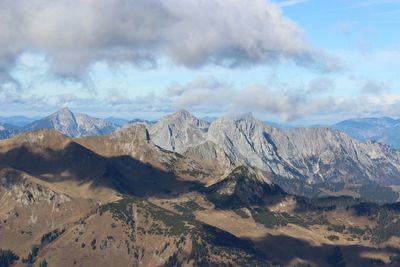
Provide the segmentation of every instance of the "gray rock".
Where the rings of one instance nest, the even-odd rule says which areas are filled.
[[[70,137],[74,137],[89,136],[109,134],[116,130],[118,126],[109,122],[105,120],[92,117],[85,114],[79,113],[74,114],[68,108],[64,108],[50,115],[45,118],[36,121],[23,127],[21,130],[25,132],[40,129],[53,129],[66,135]]]
[[[313,184],[332,182],[345,182],[351,184],[361,184],[372,181],[385,185],[400,184],[400,152],[380,143],[374,142],[361,143],[344,133],[326,128],[304,128],[280,129],[272,127],[255,118],[250,114],[238,117],[224,117],[209,123],[202,121],[185,111],[180,111],[163,119],[158,123],[149,129],[152,141],[162,148],[184,154],[199,160],[212,160],[231,163],[232,167],[243,165],[257,168],[276,177],[283,177],[287,179],[293,179]]]

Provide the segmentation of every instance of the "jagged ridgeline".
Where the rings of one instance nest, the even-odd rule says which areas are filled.
[[[345,194],[359,197],[379,203],[394,202],[398,201],[399,195],[396,191],[400,182],[400,152],[384,144],[373,142],[361,143],[341,132],[325,128],[306,128],[284,129],[274,128],[256,119],[250,114],[237,117],[224,117],[216,120],[211,123],[198,119],[186,111],[181,111],[161,119],[158,123],[148,126],[152,142],[165,149],[177,152],[195,160],[210,164],[214,162],[214,169],[223,170],[232,169],[236,166],[244,166],[253,167],[264,173],[261,180],[273,182],[281,186],[287,192],[306,196],[339,195]]]
[[[53,126],[19,134],[0,143],[0,266],[24,265],[33,266],[293,266],[400,266],[400,210],[398,206],[399,152],[379,143],[361,143],[340,132],[327,129],[275,129],[249,115],[238,117],[224,117],[210,123],[198,119],[186,111],[180,111],[156,122],[132,123],[114,131],[91,134],[81,123],[77,115],[63,109],[63,114],[54,115]],[[77,121],[78,129],[61,123],[67,117]],[[58,123],[58,131],[50,129]]]

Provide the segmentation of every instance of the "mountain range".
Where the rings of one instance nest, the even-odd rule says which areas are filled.
[[[16,116],[11,116],[7,117],[0,117],[0,123],[7,124],[19,127],[21,127],[30,123],[37,120],[41,119],[41,117],[34,117]]]
[[[400,149],[400,120],[387,117],[383,117],[379,118],[367,118],[351,119],[340,122],[332,126],[332,128],[345,132],[354,138],[360,141],[364,142],[372,140],[384,143],[396,149]]]
[[[130,120],[119,118],[113,117],[109,117],[105,119],[107,121],[112,124],[119,125],[117,126],[122,126],[128,123],[129,121]]]
[[[353,129],[369,130],[377,127],[394,129],[396,120],[387,118],[377,119],[348,120],[335,125],[335,129],[325,128],[275,128],[257,119],[250,114],[222,117],[209,122],[197,118],[184,109],[173,114],[163,117],[158,121],[132,120],[122,128],[128,128],[132,125],[145,125],[150,138],[155,145],[168,151],[175,152],[199,162],[212,173],[210,183],[233,170],[236,166],[245,166],[257,168],[262,172],[264,182],[275,182],[286,191],[294,194],[320,196],[340,193],[358,196],[381,203],[397,200],[400,183],[400,152],[379,142],[371,141],[359,131],[355,139],[344,133]],[[73,113],[66,107],[44,118],[21,127],[0,124],[0,137],[4,139],[19,133],[43,129],[53,129],[70,137],[78,137],[106,135],[114,132],[121,127],[102,119],[94,118],[81,113]],[[384,192],[380,194],[367,194],[371,190]]]
[[[29,118],[22,116],[0,117],[0,139],[8,138],[18,133],[29,131],[34,129],[47,128],[54,129],[71,137],[107,134],[127,124],[141,124],[152,125],[157,123],[157,120],[134,119],[131,120],[111,117],[104,119],[98,119],[82,113],[72,113],[68,108],[64,108],[44,118],[36,117]],[[378,118],[358,118],[345,120],[332,125],[315,125],[306,128],[328,128],[337,130],[345,133],[357,140],[361,142],[375,141],[386,144],[396,149],[400,149],[400,120],[395,119],[388,117],[382,117]],[[264,121],[265,124],[280,129],[305,128],[307,127],[298,127],[291,125],[281,124],[270,121]],[[219,119],[216,117],[204,117],[198,121],[210,124]]]
[[[110,134],[72,138],[52,129],[41,129],[22,133],[0,142],[0,259],[19,265],[39,265],[45,262],[50,266],[325,266],[398,266],[400,259],[399,205],[397,192],[399,155],[398,151],[376,142],[360,143],[347,135],[331,129],[277,129],[266,125],[249,114],[237,117],[224,117],[210,123],[198,119],[186,111],[179,111],[153,124],[126,125]],[[55,115],[55,121],[64,119]]]
[[[19,131],[18,127],[5,123],[1,123],[0,121],[0,139],[5,139],[10,137],[18,133]]]
[[[251,114],[235,117],[223,117],[210,123],[198,119],[186,111],[180,111],[162,119],[154,125],[147,126],[152,141],[162,148],[195,158],[211,161],[216,161],[224,165],[221,169],[231,166],[242,166],[255,167],[264,173],[265,181],[276,182],[288,192],[305,195],[316,194],[332,190],[333,185],[342,187],[340,191],[345,191],[351,188],[352,193],[358,193],[368,190],[367,187],[381,187],[391,192],[390,186],[397,187],[400,183],[400,152],[386,145],[375,142],[360,143],[346,134],[329,128],[303,128],[281,129],[272,127],[255,118]]]
[[[70,137],[88,136],[109,134],[121,126],[118,125],[103,119],[96,118],[80,113],[74,113],[67,108],[64,108],[42,119],[36,120],[21,127],[13,126],[4,123],[3,128],[0,128],[0,139],[8,138],[18,133],[31,131],[39,129],[53,129]]]

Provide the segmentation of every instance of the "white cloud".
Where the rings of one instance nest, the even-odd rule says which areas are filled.
[[[379,93],[375,91],[376,87],[372,85],[371,92],[344,97],[333,93],[337,84],[328,77],[318,77],[311,80],[305,88],[272,87],[261,85],[238,87],[216,79],[212,77],[201,77],[185,84],[176,84],[171,86],[179,89],[176,94],[171,94],[171,87],[167,91],[165,99],[159,103],[166,103],[169,110],[184,108],[205,113],[246,112],[255,112],[266,115],[270,114],[280,117],[282,121],[293,121],[314,116],[324,116],[328,119],[343,117],[353,117],[359,115],[383,115],[400,116],[400,96],[395,94],[389,94],[387,90],[381,91],[381,84],[376,82],[366,82],[366,84],[378,85]]]
[[[313,79],[309,82],[307,92],[309,94],[317,94],[321,93],[332,92],[335,88],[335,84],[334,80],[331,79],[326,77],[319,77],[314,79]]]
[[[5,70],[1,68],[0,69],[0,91],[7,90],[11,88],[16,89],[20,89],[20,83],[14,78]]]
[[[216,79],[212,77],[201,77],[185,84],[175,84],[170,86],[167,90],[166,98],[168,99],[170,108],[173,109],[187,108],[194,110],[205,112],[256,112],[273,114],[280,116],[282,120],[289,121],[293,120],[315,113],[332,104],[330,97],[313,98],[308,90],[285,89],[279,88],[276,89],[260,85],[248,86],[237,88],[230,84]]]
[[[149,93],[138,96],[130,96],[124,91],[114,90],[107,95],[92,97],[81,97],[74,94],[34,95],[19,96],[18,92],[12,90],[0,92],[0,105],[11,107],[27,107],[31,109],[40,108],[41,112],[48,110],[52,111],[66,105],[73,109],[82,111],[89,110],[111,114],[115,112],[119,112],[125,115],[137,112],[144,114],[163,114],[172,112],[178,109],[185,108],[197,113],[212,114],[254,112],[264,117],[277,117],[286,122],[317,117],[324,118],[328,121],[357,116],[400,116],[400,95],[384,91],[346,96],[339,96],[331,93],[335,86],[329,78],[319,77],[312,80],[302,88],[292,88],[285,86],[276,86],[272,87],[265,85],[239,86],[212,77],[203,77],[184,83],[175,83],[165,88],[164,92]]]
[[[315,48],[307,42],[301,29],[292,21],[284,16],[279,6],[267,0],[210,0],[206,1],[190,0],[78,0],[74,1],[62,0],[49,1],[45,0],[2,0],[0,4],[0,68],[7,70],[13,66],[17,57],[27,51],[37,51],[48,56],[51,63],[51,71],[61,75],[72,76],[80,75],[91,64],[98,61],[104,61],[110,63],[130,63],[142,66],[156,66],[160,57],[167,58],[177,64],[189,67],[198,67],[208,63],[232,67],[247,65],[275,63],[282,58],[289,59],[300,65],[329,71],[338,68],[338,62]]]
[[[380,95],[388,92],[391,88],[390,84],[383,82],[369,80],[365,82],[361,89],[361,93],[367,94]]]

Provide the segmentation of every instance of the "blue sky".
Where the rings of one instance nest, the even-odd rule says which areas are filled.
[[[330,123],[351,117],[384,116],[400,117],[400,36],[397,31],[400,24],[400,0],[337,0],[333,1],[313,0],[270,1],[260,0],[209,0],[199,6],[198,1],[188,1],[178,7],[179,0],[152,1],[150,6],[142,0],[114,0],[90,6],[84,1],[77,1],[79,10],[62,0],[58,0],[51,4],[43,0],[34,0],[33,13],[28,12],[23,5],[9,4],[0,8],[0,14],[6,21],[0,30],[5,35],[0,44],[0,116],[21,115],[31,116],[45,115],[65,106],[77,111],[100,117],[112,116],[126,118],[156,118],[184,107],[198,116],[218,116],[229,113],[253,112],[261,119],[296,124]],[[117,21],[107,22],[107,16]],[[25,20],[35,23],[24,24]]]

